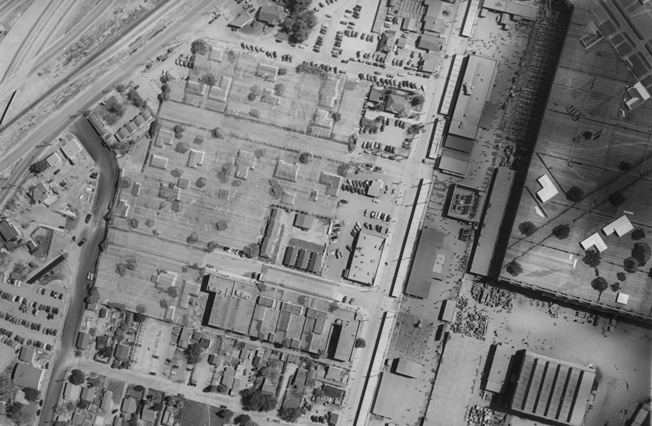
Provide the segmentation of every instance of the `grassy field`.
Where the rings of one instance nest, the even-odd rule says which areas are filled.
[[[217,416],[218,408],[210,406],[189,400],[185,400],[184,405],[183,414],[181,418],[181,426],[223,426],[224,424],[223,420]]]
[[[589,285],[596,275],[603,276],[610,285],[617,281],[616,274],[623,271],[623,261],[630,256],[634,242],[629,234],[622,237],[604,235],[600,229],[625,213],[633,224],[652,236],[652,206],[648,201],[652,167],[650,144],[651,133],[645,117],[652,113],[652,106],[648,102],[632,112],[623,107],[623,89],[633,83],[630,73],[607,44],[589,52],[573,42],[566,44],[529,171],[505,261],[517,260],[523,267],[524,272],[514,279],[524,283],[552,290],[589,301],[598,301],[607,305],[648,315],[652,312],[652,292],[647,275],[649,265],[642,267],[635,273],[628,273],[620,291],[630,295],[628,306],[615,304],[616,292],[608,289],[601,296]],[[590,268],[582,262],[584,251],[578,243],[597,231],[608,246],[597,269]],[[547,173],[560,192],[546,203],[541,203],[534,195],[541,187],[536,180]],[[575,205],[566,199],[565,192],[574,186],[581,188],[586,196]],[[572,231],[567,239],[559,240],[551,235],[552,228],[567,223]],[[531,220],[538,228],[533,235],[526,237],[519,232],[518,224]],[[622,205],[615,206],[607,200],[617,190],[627,198]],[[566,107],[573,107],[583,112],[580,120],[573,120]],[[576,22],[571,28],[570,39],[581,31]],[[585,132],[602,132],[599,138],[584,137]],[[581,10],[576,20],[583,16]],[[650,243],[647,238],[640,241]]]

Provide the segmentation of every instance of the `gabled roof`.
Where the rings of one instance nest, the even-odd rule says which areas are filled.
[[[281,21],[280,13],[279,13],[278,9],[272,6],[263,6],[259,8],[257,15],[257,20],[266,23],[267,25],[274,26],[278,25]]]
[[[387,98],[385,106],[385,111],[395,113],[400,113],[407,110],[409,111],[411,107],[409,102],[407,98],[401,94],[395,93],[390,93]]]

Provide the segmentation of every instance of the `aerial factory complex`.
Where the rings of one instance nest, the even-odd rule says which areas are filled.
[[[0,426],[270,426],[276,424],[347,426],[650,426],[652,379],[652,2],[643,0],[3,0],[0,9]]]

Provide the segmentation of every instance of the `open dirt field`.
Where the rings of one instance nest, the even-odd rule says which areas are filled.
[[[629,234],[618,238],[615,234],[607,237],[599,230],[626,212],[633,225],[650,234],[652,207],[647,201],[652,169],[650,145],[651,134],[646,119],[652,110],[649,102],[630,112],[623,104],[624,90],[634,82],[628,70],[607,43],[601,43],[588,50],[573,41],[581,36],[588,12],[580,7],[575,14],[556,77],[534,156],[532,160],[505,262],[517,259],[525,271],[514,280],[548,289],[593,302],[598,300],[599,295],[589,284],[598,274],[612,284],[616,281],[616,273],[623,271],[623,261],[630,256],[634,242]],[[631,296],[626,306],[615,304],[616,293],[607,289],[600,298],[601,303],[649,316],[652,311],[652,293],[647,275],[649,266],[641,266],[637,273],[628,273],[620,291]],[[608,247],[596,271],[581,262],[585,252],[578,243],[595,232],[599,232]],[[537,200],[535,194],[541,187],[536,180],[545,174],[550,177],[560,192],[545,204]],[[566,201],[565,192],[575,185],[584,191],[585,197],[580,203]],[[553,227],[562,224],[570,224],[570,237],[562,241],[550,235]],[[539,229],[532,235],[526,238],[518,230],[518,223],[532,221]],[[627,199],[617,208],[608,201],[609,196],[619,190]],[[572,117],[567,108],[575,108],[583,114],[577,121]],[[598,138],[584,137],[587,132],[602,132]]]

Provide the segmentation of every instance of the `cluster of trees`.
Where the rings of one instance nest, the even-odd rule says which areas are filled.
[[[583,259],[583,262],[590,267],[595,268],[599,265],[601,261],[601,257],[600,253],[596,250],[590,249],[592,250],[587,250]]]
[[[293,423],[297,421],[301,414],[301,412],[299,408],[293,408],[287,407],[280,410],[279,411],[279,418],[282,420]]]
[[[257,259],[260,253],[260,248],[258,243],[251,243],[243,249],[243,253],[247,256],[245,257]]]
[[[188,345],[184,352],[186,359],[189,364],[195,364],[199,362],[202,358],[202,350],[201,346],[197,343],[193,343]]]
[[[290,11],[290,12],[282,24],[282,28],[289,36],[289,40],[294,43],[301,43],[308,39],[312,30],[317,24],[317,19],[313,10],[310,9],[311,0],[286,0],[286,6]]]
[[[240,392],[242,406],[245,411],[255,411],[264,412],[274,410],[278,402],[276,398],[272,395],[264,393],[258,390],[253,390],[252,388],[248,388],[241,391]]]
[[[215,85],[217,81],[217,77],[213,74],[211,73],[207,73],[202,77],[201,81],[205,84],[209,86],[213,86]]]
[[[536,227],[533,223],[529,221],[525,221],[525,222],[520,223],[518,228],[522,235],[529,236],[531,235],[535,232],[537,228]]]
[[[316,75],[322,79],[326,79],[328,75],[328,71],[322,67],[316,66],[312,66],[306,62],[298,64],[295,71],[299,74],[303,73]]]
[[[85,379],[85,375],[82,370],[77,369],[73,369],[69,377],[69,382],[74,385],[80,385],[84,383]]]
[[[572,202],[578,202],[584,197],[584,193],[583,190],[576,186],[572,186],[566,193],[566,199]]]
[[[176,124],[174,128],[175,138],[179,139],[182,138],[183,134],[185,131],[186,130],[184,126],[180,124]]]
[[[193,41],[191,45],[191,53],[193,54],[204,55],[208,53],[209,47],[207,43],[203,40],[202,39],[198,39],[194,41]]]
[[[130,102],[135,106],[142,109],[146,106],[146,101],[142,99],[142,98],[139,94],[135,88],[131,88],[127,94],[127,97]]]
[[[511,275],[515,277],[516,276],[523,272],[522,266],[515,260],[510,261],[506,266],[506,271]]]
[[[45,159],[38,161],[30,165],[29,169],[31,173],[37,175],[45,171],[48,167],[48,165]]]
[[[553,235],[559,239],[564,239],[568,237],[570,232],[570,226],[567,224],[562,224],[554,227],[552,231],[552,235]]]
[[[163,84],[161,88],[161,92],[158,97],[159,102],[164,102],[169,100],[171,90],[168,84]]]
[[[159,121],[155,119],[151,123],[148,131],[148,135],[152,138],[156,136],[156,135],[160,129],[161,125]]]
[[[616,191],[610,195],[609,198],[610,203],[614,206],[617,207],[621,205],[626,201],[626,197],[619,191]]]
[[[105,109],[104,119],[109,125],[113,125],[124,115],[125,109],[123,105],[113,96],[112,96],[105,101],[104,102],[104,111]]]

